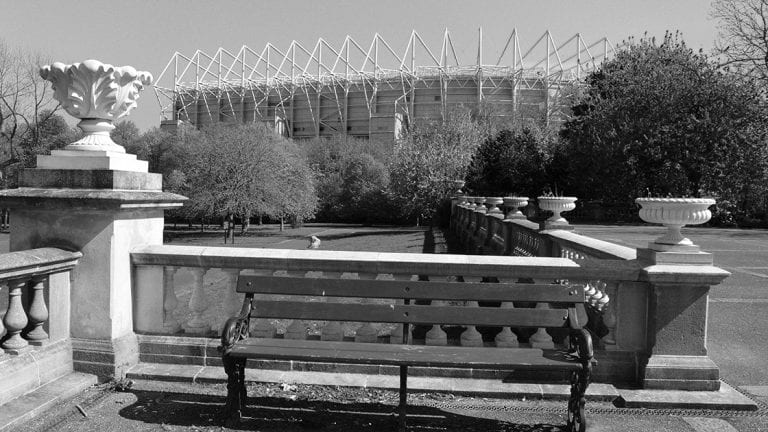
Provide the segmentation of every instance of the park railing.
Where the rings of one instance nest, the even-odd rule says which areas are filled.
[[[70,252],[55,248],[40,248],[29,250],[0,254],[0,349],[0,405],[15,397],[72,371],[73,367],[70,334],[70,273],[82,256],[80,252]]]

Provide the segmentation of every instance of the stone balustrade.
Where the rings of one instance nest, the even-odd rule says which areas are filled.
[[[70,252],[54,248],[39,248],[0,255],[0,363],[0,405],[51,379],[61,376],[72,370],[72,350],[70,340],[70,272],[82,256],[80,252]]]
[[[597,357],[603,363],[615,364],[615,370],[622,370],[622,364],[630,360],[639,365],[637,377],[645,387],[696,390],[716,390],[719,386],[717,366],[707,357],[706,345],[707,299],[709,287],[722,281],[729,273],[712,265],[711,255],[697,250],[669,250],[669,246],[649,245],[648,249],[633,249],[581,235],[563,219],[556,224],[534,223],[515,211],[528,200],[524,197],[510,197],[504,200],[508,215],[501,221],[496,215],[479,212],[462,199],[455,199],[452,207],[451,232],[469,254],[511,256],[563,258],[595,271],[594,277],[581,281],[590,305],[590,327],[596,333]],[[636,269],[638,277],[615,278],[608,275],[610,268]],[[532,337],[534,346],[546,346],[551,342],[542,331]],[[501,198],[485,197],[486,202],[498,202]],[[555,279],[566,282],[567,277],[562,276]],[[599,275],[600,267],[608,273]]]
[[[557,281],[578,286],[586,292],[598,281],[609,281],[611,288],[621,286],[634,287],[645,286],[638,267],[631,264],[603,266],[598,262],[588,261],[581,263],[566,258],[552,257],[404,254],[365,252],[342,252],[311,250],[287,250],[203,247],[162,245],[135,249],[130,253],[135,275],[134,325],[136,333],[147,335],[171,335],[181,337],[213,337],[219,334],[223,320],[238,313],[243,297],[235,292],[237,275],[244,272],[272,275],[302,276],[308,278],[359,279],[361,291],[366,289],[366,280],[384,279],[427,280],[445,280],[458,283],[509,282],[551,283]],[[390,328],[378,324],[343,323],[341,329],[336,322],[272,322],[257,319],[251,333],[265,337],[308,338],[355,341],[377,341],[381,343],[402,343],[402,327]],[[522,329],[503,329],[497,334],[483,334],[474,328],[447,329],[435,324],[413,338],[427,344],[448,344],[498,346],[564,347],[564,334],[549,334],[543,329],[532,335]],[[598,377],[608,381],[630,381],[638,377],[633,354],[646,346],[644,329],[646,317],[644,311],[633,311],[612,322],[611,333],[632,355],[616,355],[614,361],[608,361],[596,371]],[[500,307],[550,307],[546,304],[505,304]],[[318,298],[317,301],[368,301],[363,299],[332,299]],[[641,288],[641,302],[648,302]],[[477,304],[465,304],[464,307],[477,307]],[[502,222],[500,218],[491,215],[494,220]]]

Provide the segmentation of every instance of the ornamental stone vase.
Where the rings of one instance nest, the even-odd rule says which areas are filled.
[[[561,216],[561,212],[571,211],[576,207],[575,202],[577,201],[577,197],[565,197],[543,196],[537,197],[538,204],[541,209],[553,212],[553,215],[546,220],[547,225],[567,225],[568,221],[563,217]]]
[[[684,246],[693,246],[692,242],[683,236],[680,231],[683,226],[703,224],[710,220],[711,214],[709,207],[715,204],[715,200],[710,198],[638,198],[634,201],[641,206],[639,213],[640,218],[646,222],[661,224],[667,227],[667,232],[662,236],[654,240],[655,244],[661,245]]]
[[[506,219],[526,219],[526,217],[520,210],[528,205],[529,197],[509,196],[503,198],[504,205],[507,209]]]
[[[456,194],[458,195],[462,195],[463,193],[462,189],[465,185],[465,181],[463,180],[452,180],[453,184],[456,190]]]
[[[80,120],[78,127],[86,134],[83,138],[67,146],[65,150],[84,151],[102,151],[125,153],[124,148],[113,141],[109,133],[115,128],[113,122],[126,115],[137,106],[136,102],[142,89],[152,83],[153,77],[149,72],[139,71],[130,66],[117,67],[94,60],[86,61],[69,65],[58,62],[41,67],[40,74],[42,78],[51,82],[55,98],[67,113]]]
[[[487,197],[485,203],[488,209],[486,214],[493,215],[497,215],[501,216],[503,213],[498,206],[503,203],[503,198],[499,197]]]

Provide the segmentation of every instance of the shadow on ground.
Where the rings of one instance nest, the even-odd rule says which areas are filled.
[[[215,430],[251,430],[288,432],[314,430],[319,431],[382,431],[397,430],[396,405],[374,401],[346,403],[298,398],[261,396],[248,398],[248,406],[240,423],[235,427]],[[168,426],[205,428],[223,426],[222,409],[224,402],[223,396],[145,391],[130,391],[138,398],[135,403],[120,410],[119,415],[124,418],[144,423]],[[458,414],[431,407],[419,406],[408,406],[408,431],[456,431],[479,432],[501,431],[518,432],[552,432],[565,430],[563,425],[539,424],[521,424]]]

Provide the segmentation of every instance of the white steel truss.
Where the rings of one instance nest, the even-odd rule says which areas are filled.
[[[512,89],[510,99],[513,107],[520,89],[539,89],[543,95],[547,120],[559,110],[559,92],[565,83],[577,82],[617,50],[605,37],[589,44],[577,33],[561,44],[556,43],[551,33],[546,31],[526,50],[521,49],[517,31],[513,29],[495,63],[486,63],[483,52],[482,29],[478,32],[477,59],[470,63],[462,62],[457,55],[451,33],[446,28],[439,51],[432,51],[416,30],[412,31],[401,55],[377,32],[369,43],[362,45],[348,35],[338,47],[321,38],[310,49],[294,41],[283,51],[269,42],[259,51],[243,45],[236,54],[221,47],[213,55],[197,50],[190,57],[175,51],[153,86],[164,120],[188,118],[194,110],[192,123],[224,121],[274,121],[281,119],[294,123],[287,131],[291,136],[303,120],[317,137],[323,131],[344,132],[349,130],[348,122],[362,119],[349,113],[349,97],[363,98],[368,120],[378,115],[377,95],[383,91],[397,92],[391,111],[412,118],[418,117],[416,89],[430,89],[439,103],[439,112],[444,116],[452,89],[476,89],[475,101],[486,100],[485,92],[506,86]],[[302,109],[303,119],[294,118],[296,105]],[[254,111],[246,117],[246,110]]]

